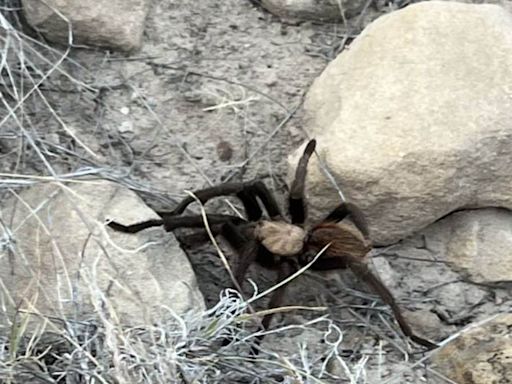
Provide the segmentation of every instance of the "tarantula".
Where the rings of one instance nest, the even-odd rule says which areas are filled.
[[[260,180],[238,183],[227,183],[194,192],[195,196],[203,203],[217,196],[235,195],[240,199],[246,211],[247,219],[221,214],[206,214],[215,235],[222,235],[239,256],[238,264],[233,275],[241,287],[248,266],[255,262],[265,267],[278,270],[278,281],[281,281],[312,261],[319,251],[328,246],[312,265],[311,269],[320,271],[349,268],[359,278],[373,289],[391,309],[403,333],[416,343],[430,349],[438,346],[415,334],[405,319],[391,292],[368,267],[368,254],[372,247],[365,218],[360,210],[356,205],[346,202],[339,205],[322,220],[308,229],[305,229],[306,212],[305,195],[305,181],[308,161],[315,149],[316,141],[312,139],[307,145],[297,167],[295,176],[289,194],[289,208],[290,222],[286,221],[274,197]],[[200,228],[204,226],[202,215],[180,216],[195,199],[189,195],[171,212],[156,212],[162,218],[125,226],[112,220],[108,225],[119,232],[134,233],[150,227],[163,225],[166,231],[172,231],[178,228]],[[282,286],[274,292],[270,300],[269,307],[277,307],[281,305],[286,287]],[[267,314],[262,320],[262,328],[268,329],[273,314]],[[339,223],[348,216],[354,225]],[[269,218],[264,218],[259,202],[264,206]]]

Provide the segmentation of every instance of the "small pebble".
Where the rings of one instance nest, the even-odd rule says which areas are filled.
[[[233,155],[233,149],[230,143],[226,141],[222,140],[224,141],[220,141],[217,145],[217,153],[220,160],[224,162],[230,161]]]
[[[122,122],[118,129],[120,133],[129,133],[133,132],[133,122],[131,121],[126,121]]]

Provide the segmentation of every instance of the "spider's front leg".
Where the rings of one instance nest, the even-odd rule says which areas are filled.
[[[316,140],[313,139],[309,141],[305,148],[304,152],[300,159],[296,169],[295,175],[290,189],[289,200],[289,211],[292,222],[292,224],[304,224],[307,214],[305,200],[305,184],[308,162],[316,147]]]

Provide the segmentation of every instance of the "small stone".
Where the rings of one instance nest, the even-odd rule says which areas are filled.
[[[118,129],[120,133],[124,134],[129,133],[133,133],[133,122],[131,121],[125,121],[123,122],[122,122]]]
[[[275,86],[278,82],[278,77],[276,73],[274,72],[269,72],[265,77],[263,81],[265,85],[269,86],[270,87]]]
[[[88,45],[113,48],[125,51],[131,51],[140,48],[144,29],[145,20],[149,7],[149,0],[102,0],[86,1],[64,0],[48,0],[42,1],[22,0],[23,10],[26,19],[31,26],[50,40],[67,45],[69,41],[69,26],[72,26],[73,39],[72,43],[76,45]]]
[[[232,159],[233,155],[233,149],[230,143],[226,141],[222,140],[224,141],[220,141],[217,145],[217,154],[220,160],[224,162],[226,162]]]

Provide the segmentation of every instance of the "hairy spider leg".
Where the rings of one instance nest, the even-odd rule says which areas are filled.
[[[297,271],[297,266],[285,258],[282,258],[278,269],[278,276],[276,280],[276,285],[290,276]],[[287,284],[280,287],[273,292],[267,307],[271,309],[280,307],[283,303],[285,295]],[[267,313],[263,318],[261,323],[263,331],[266,331],[269,327],[271,323],[274,313]],[[256,342],[251,351],[254,355],[258,355],[259,351],[259,345],[261,341],[266,335],[262,334],[256,337]]]
[[[427,340],[416,335],[404,317],[392,294],[377,276],[373,274],[367,264],[354,258],[339,258],[331,257],[329,258],[319,258],[312,268],[315,270],[323,270],[344,269],[348,266],[353,273],[361,280],[367,284],[382,300],[386,304],[390,307],[403,333],[413,341],[418,344],[426,347],[430,349],[436,348],[437,345]]]
[[[237,264],[234,273],[235,278],[241,287],[248,268],[258,257],[258,253],[260,246],[256,240],[247,238],[244,233],[244,227],[249,223],[245,220],[235,216],[216,214],[207,214],[207,218],[211,231],[214,236],[220,235],[223,236],[238,256]],[[181,228],[202,228],[204,231],[204,219],[202,215],[182,216],[177,216],[165,213],[162,220],[152,220],[127,226],[114,222],[107,223],[109,226],[118,231],[126,233],[135,233],[150,227],[163,225],[166,231],[169,232]]]
[[[307,166],[310,158],[316,147],[316,140],[310,140],[306,146],[305,150],[298,163],[290,191],[289,198],[289,213],[291,218],[292,224],[304,224],[307,214],[306,209],[306,205],[304,200],[305,188],[305,182],[307,171]]]
[[[238,282],[241,286],[249,265],[258,259],[260,247],[259,243],[255,240],[245,235],[247,230],[252,230],[251,224],[245,220],[235,216],[215,214],[206,214],[211,231],[214,236],[220,235],[225,239],[237,255],[237,264],[233,274]],[[186,216],[178,216],[166,215],[163,219],[166,231],[172,231],[179,228],[202,228],[200,239],[207,239],[204,226],[204,221],[202,215]],[[198,238],[197,233],[192,235],[197,240]]]
[[[283,258],[279,266],[278,272],[278,276],[276,280],[276,284],[281,282],[290,276],[298,270],[295,264]],[[286,289],[287,283],[274,291],[267,308],[276,308],[282,305],[284,296]],[[266,329],[269,327],[273,316],[272,312],[271,314],[264,315],[262,322],[263,327]]]
[[[255,260],[267,267],[271,267],[272,260],[266,260],[273,257],[272,255],[261,252],[262,248],[256,240],[251,239],[243,233],[249,224],[247,221],[236,216],[217,214],[207,214],[207,219],[214,236],[220,235],[223,236],[238,256],[237,264],[234,274],[237,281],[241,285],[248,268]],[[170,232],[180,228],[200,228],[204,230],[204,219],[202,215],[180,216],[176,216],[169,213],[164,213],[161,220],[151,220],[126,226],[113,221],[107,224],[116,231],[127,233],[135,233],[147,228],[163,225],[166,231]]]
[[[175,229],[185,227],[191,228],[204,227],[204,221],[202,215],[186,216],[182,216],[160,215],[163,219],[150,220],[130,225],[124,225],[114,221],[109,222],[108,226],[119,232],[130,233],[136,233],[148,228],[163,225],[167,232],[173,231]],[[213,225],[226,223],[227,222],[239,223],[246,221],[236,216],[217,214],[207,214],[208,222]]]
[[[238,255],[238,263],[234,273],[236,279],[241,287],[248,268],[255,261],[267,267],[275,267],[274,259],[274,255],[266,250],[259,242],[244,235],[242,229],[230,222],[226,222],[222,227],[221,234],[228,242]],[[285,258],[279,258],[278,271],[278,275],[276,280],[276,284],[287,278],[297,270],[295,263]],[[275,308],[281,306],[285,295],[286,285],[284,285],[273,292],[267,308]],[[268,330],[274,313],[269,313],[262,318],[261,327],[263,331]],[[256,338],[256,343],[251,352],[255,355],[259,354],[257,347],[265,335],[261,335]],[[230,340],[226,340],[223,344],[226,345]]]
[[[368,265],[359,258],[347,257],[348,255],[342,258],[321,258],[313,265],[313,269],[318,270],[325,270],[338,268],[342,269],[348,266],[355,275],[369,286],[391,309],[403,333],[414,342],[430,349],[436,348],[437,345],[427,340],[416,335],[404,317],[392,294],[389,290],[376,275],[372,273]],[[369,232],[367,223],[363,213],[355,204],[344,202],[331,211],[322,222],[323,223],[342,221],[345,217],[350,216],[354,224],[367,240],[369,237]]]
[[[260,180],[255,180],[247,190],[250,193],[255,194],[262,203],[266,210],[269,217],[273,219],[278,219],[283,217],[280,209],[274,197],[265,184]]]
[[[255,221],[259,220],[262,216],[262,210],[257,200],[256,196],[247,189],[243,189],[235,195],[242,201],[248,220],[251,221]]]
[[[237,263],[234,273],[234,275],[240,287],[243,285],[243,281],[248,268],[257,258],[259,245],[256,240],[250,239],[244,235],[241,229],[232,223],[228,222],[221,227],[221,234],[231,246],[238,256]]]
[[[254,180],[249,182],[231,183],[227,183],[200,190],[194,192],[195,196],[204,204],[209,200],[216,197],[231,195],[237,196],[242,202],[247,213],[248,219],[252,221],[260,220],[262,213],[261,209],[256,198],[260,200],[268,213],[269,217],[273,218],[282,217],[281,213],[276,201],[263,182],[259,180]],[[178,204],[174,210],[167,212],[158,212],[160,216],[179,215],[195,200],[192,196],[187,196]]]
[[[338,222],[342,221],[345,217],[349,216],[354,224],[367,240],[369,238],[369,234],[368,225],[364,215],[362,212],[354,203],[344,202],[339,205],[324,218],[321,222]]]
[[[148,228],[155,227],[163,225],[163,220],[156,219],[154,220],[150,220],[126,226],[117,222],[113,221],[108,222],[107,225],[113,229],[120,232],[127,233],[136,233]]]
[[[429,349],[433,349],[438,347],[438,345],[430,341],[416,335],[404,317],[399,307],[389,289],[381,282],[379,278],[372,273],[367,265],[362,263],[349,263],[349,267],[357,277],[364,281],[367,284],[377,293],[386,304],[390,306],[395,317],[403,333],[412,340],[412,341]]]
[[[204,229],[205,227],[204,219],[202,215],[180,216],[167,215],[163,214],[165,215],[161,215],[163,222],[164,227],[167,232],[171,232],[179,228],[200,228]],[[237,216],[221,214],[211,214],[207,213],[206,216],[208,224],[213,226],[216,225],[229,223],[238,224],[246,223],[247,221]]]

